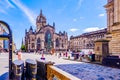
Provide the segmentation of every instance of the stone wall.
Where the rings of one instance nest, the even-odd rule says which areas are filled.
[[[120,7],[119,9],[120,5],[120,0],[108,0],[107,4],[104,6],[106,8],[107,16],[107,32],[110,34],[107,34],[108,38],[106,39],[110,40],[109,45],[109,53],[112,55],[119,55],[120,53],[120,17],[119,19],[120,15],[119,12],[120,14]]]
[[[116,55],[120,54],[120,30],[113,32],[112,33],[112,41],[111,39],[109,46],[110,44],[109,48],[112,50],[110,50],[112,54],[112,55]]]

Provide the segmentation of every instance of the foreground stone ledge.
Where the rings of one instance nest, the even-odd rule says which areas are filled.
[[[47,68],[47,78],[48,80],[52,80],[53,78],[57,78],[57,80],[82,80],[78,78],[60,69],[54,66],[50,66],[50,64]]]

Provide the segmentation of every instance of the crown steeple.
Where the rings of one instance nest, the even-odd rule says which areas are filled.
[[[46,24],[46,18],[43,14],[41,9],[40,12],[40,13],[36,20],[37,30],[35,31],[39,31],[42,26],[43,28]]]
[[[40,11],[40,16],[42,16],[42,8]]]

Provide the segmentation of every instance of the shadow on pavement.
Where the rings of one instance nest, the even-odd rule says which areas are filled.
[[[8,79],[9,77],[9,73],[7,72],[5,73],[0,76],[0,80],[10,80]]]

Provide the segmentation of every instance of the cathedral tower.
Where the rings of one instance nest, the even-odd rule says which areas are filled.
[[[37,30],[35,31],[39,31],[41,27],[45,26],[46,24],[46,17],[42,14],[42,10],[41,9],[40,14],[37,18],[36,21]]]

